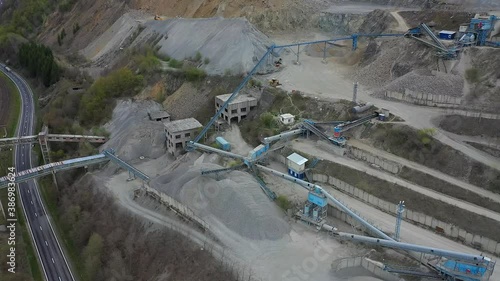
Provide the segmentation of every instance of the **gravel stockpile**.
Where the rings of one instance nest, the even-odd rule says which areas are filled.
[[[198,51],[202,54],[201,66],[207,73],[216,75],[223,74],[229,71],[233,74],[242,74],[250,71],[273,43],[268,37],[258,30],[244,18],[225,19],[221,18],[206,18],[190,19],[176,18],[156,21],[140,12],[129,12],[120,17],[113,25],[81,51],[84,56],[93,61],[96,66],[105,67],[113,64],[115,58],[124,54],[124,49],[140,47],[146,44],[155,46],[160,54],[168,56],[178,60],[182,60],[195,57]],[[259,71],[266,72],[275,68],[271,65],[264,65]],[[209,64],[202,64],[205,58],[209,59]]]
[[[150,121],[148,115],[148,111],[154,112],[161,109],[161,105],[153,101],[141,101],[123,100],[118,102],[113,112],[112,120],[103,126],[110,134],[110,140],[103,145],[103,149],[110,148],[114,149],[119,157],[126,161],[137,159],[141,156],[148,158],[155,158],[159,157],[165,153],[164,143],[165,139],[164,128],[162,122]]]
[[[391,70],[395,60],[399,56],[400,50],[397,48],[380,48],[380,52],[374,61],[359,70],[356,76],[356,79],[363,84],[369,86],[379,86],[391,80],[392,76]]]
[[[273,240],[280,239],[290,231],[288,223],[283,220],[281,212],[265,195],[251,175],[245,172],[237,171],[220,175],[218,179],[214,176],[201,176],[200,169],[216,169],[222,167],[215,164],[194,162],[192,158],[194,154],[190,153],[174,163],[170,172],[159,177],[151,182],[151,186],[173,197],[188,206],[199,216],[206,221],[216,225],[221,222],[229,229],[246,238],[257,240],[269,239]]]
[[[420,73],[417,71],[412,71],[396,79],[380,89],[380,90],[374,93],[378,96],[383,96],[385,91],[389,91],[403,93],[407,90],[414,91],[419,93],[428,94],[440,95],[459,96],[463,95],[464,80],[461,76],[457,75],[442,73],[436,73],[436,75]]]
[[[209,18],[205,19],[171,19],[163,21],[150,21],[145,24],[146,28],[141,33],[136,40],[137,42],[146,41],[150,38],[158,35],[162,36],[156,45],[159,49],[159,53],[169,56],[178,60],[195,57],[196,53],[200,52],[203,58],[207,58],[211,61],[203,67],[209,74],[223,74],[228,70],[235,74],[249,72],[266,52],[268,48],[272,43],[268,37],[259,31],[244,18],[229,19],[219,18]]]

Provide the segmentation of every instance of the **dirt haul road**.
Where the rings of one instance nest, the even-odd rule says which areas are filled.
[[[377,149],[362,142],[358,140],[352,139],[348,141],[350,146],[356,147],[382,157],[391,161],[396,162],[405,166],[433,176],[440,179],[448,182],[454,185],[459,186],[465,189],[500,203],[500,194],[495,193],[473,185],[457,179],[453,177],[438,171],[405,159],[392,154],[382,150]]]
[[[352,100],[353,82],[345,77],[348,70],[346,66],[336,63],[327,58],[327,64],[323,63],[321,58],[310,57],[302,53],[300,57],[300,64],[295,66],[296,56],[293,52],[283,52],[282,56],[285,66],[283,70],[279,72],[264,76],[267,81],[272,78],[276,78],[283,84],[282,88],[288,91],[297,90],[309,96],[316,97],[325,100],[345,99]],[[406,120],[407,124],[417,129],[432,128],[437,129],[434,138],[451,147],[478,161],[494,168],[500,170],[500,163],[498,159],[463,143],[450,138],[434,125],[432,121],[435,118],[443,114],[444,110],[430,107],[419,106],[384,100],[370,96],[371,92],[361,85],[358,89],[358,101],[370,102],[380,108],[386,108],[392,113]],[[285,38],[278,39],[280,40],[275,40],[277,44],[288,43],[292,41]],[[316,34],[314,40],[319,40],[328,39],[324,36]],[[402,40],[400,39],[384,39],[387,40]]]
[[[313,156],[330,161],[352,168],[383,180],[403,186],[430,197],[450,204],[471,212],[482,215],[500,222],[500,214],[479,206],[463,201],[457,199],[423,187],[416,185],[387,173],[382,172],[379,170],[367,166],[366,163],[338,156],[328,153],[316,146],[316,143],[306,140],[296,140],[291,143],[292,148],[306,153]]]

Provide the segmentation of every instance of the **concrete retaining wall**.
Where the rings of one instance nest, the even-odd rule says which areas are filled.
[[[164,193],[150,187],[146,185],[144,185],[145,190],[148,195],[166,205],[188,219],[196,223],[201,227],[205,229],[209,229],[209,225],[199,217],[195,215],[193,211],[186,206],[177,201]]]
[[[390,161],[382,157],[373,154],[364,150],[355,147],[349,146],[348,149],[348,154],[356,159],[362,160],[375,165],[382,169],[391,173],[396,174],[400,172],[403,167],[403,165],[393,161]]]
[[[492,253],[500,256],[500,242],[468,232],[451,224],[440,221],[430,216],[407,209],[403,214],[403,218],[407,221],[426,226],[433,229],[435,232],[458,240],[465,244],[486,252]],[[326,183],[344,192],[386,212],[396,215],[396,205],[378,198],[364,191],[333,177],[321,174],[313,174],[313,180],[317,182]],[[366,231],[359,224],[351,219],[350,216],[335,208],[329,208],[328,214],[338,218],[352,225],[356,226],[359,230]]]
[[[404,93],[388,91],[385,92],[385,97],[388,98],[395,99],[415,104],[422,105],[432,106],[447,107],[458,107],[462,102],[462,97],[455,97],[447,95],[438,95],[425,93],[421,93],[409,90],[405,90]]]
[[[485,113],[472,111],[468,111],[459,109],[446,109],[445,111],[447,115],[459,115],[469,117],[483,118],[490,119],[500,119],[500,114]]]
[[[345,258],[337,260],[332,263],[332,268],[335,272],[343,269],[355,267],[362,267],[371,272],[378,277],[383,280],[390,281],[397,281],[404,280],[393,274],[389,272],[385,271],[381,268],[373,261],[367,258],[361,257],[354,257],[350,258]]]

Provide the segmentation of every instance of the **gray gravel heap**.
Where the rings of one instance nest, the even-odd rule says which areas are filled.
[[[142,31],[137,40],[142,41],[148,37],[157,34],[163,35],[156,45],[159,49],[159,53],[169,56],[178,60],[195,57],[198,51],[204,58],[208,58],[210,62],[202,67],[210,74],[224,74],[228,70],[233,74],[237,74],[249,72],[272,44],[271,40],[245,19],[243,18],[226,19],[222,18],[207,18],[205,19],[171,19],[163,21],[151,21],[146,23],[146,28]]]
[[[172,164],[173,169],[168,173],[153,180],[151,186],[171,196],[186,205],[207,222],[212,223],[222,222],[226,227],[244,237],[256,240],[270,239],[271,240],[280,239],[290,231],[290,225],[282,219],[283,215],[277,206],[268,199],[252,176],[248,173],[240,171],[235,171],[221,175],[218,179],[214,176],[201,176],[201,169],[216,169],[222,167],[218,165],[209,163],[198,163],[194,164],[189,154]]]
[[[459,96],[463,95],[464,80],[460,75],[456,75],[443,73],[428,74],[417,71],[412,71],[396,79],[380,89],[379,91],[376,91],[375,95],[382,96],[385,91],[390,91],[403,93],[408,90],[420,93],[438,95]]]

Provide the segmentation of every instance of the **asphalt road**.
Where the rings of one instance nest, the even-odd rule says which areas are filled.
[[[73,281],[74,278],[50,222],[41,198],[36,180],[31,180],[18,185],[18,194],[27,222],[38,257],[41,262],[46,281]],[[27,83],[16,73],[6,71],[3,65],[0,65],[0,70],[8,76],[17,86],[21,95],[22,114],[18,124],[17,136],[23,136],[33,135],[34,123],[34,111],[35,111],[32,92]],[[18,172],[32,168],[32,161],[31,144],[22,144],[15,147],[15,165],[17,173]]]

